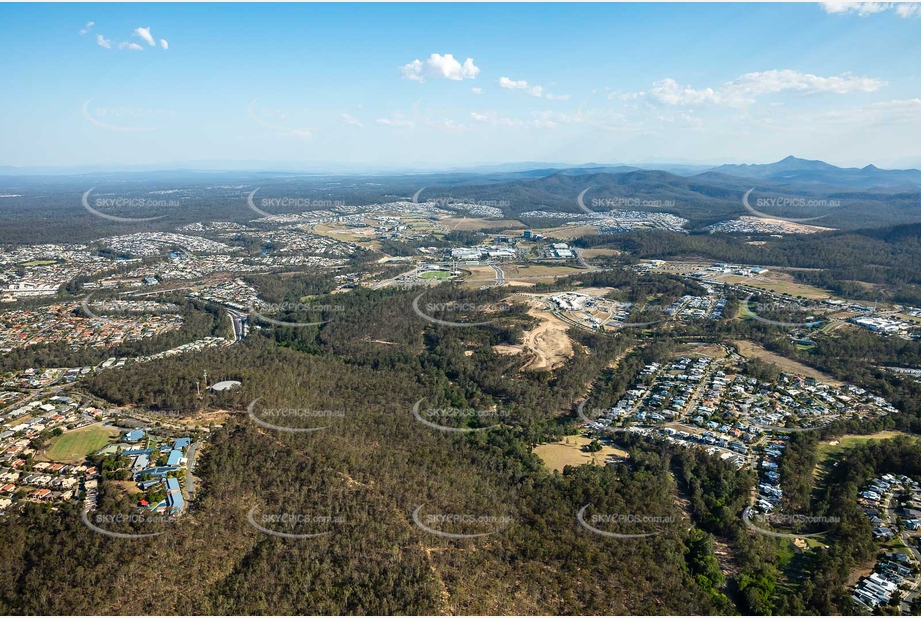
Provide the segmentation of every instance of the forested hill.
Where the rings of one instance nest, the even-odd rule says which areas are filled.
[[[203,221],[247,222],[254,218],[246,203],[248,192],[258,188],[261,196],[287,196],[339,202],[352,206],[410,200],[421,188],[420,201],[441,200],[440,205],[468,213],[454,202],[466,201],[498,207],[506,218],[517,218],[530,211],[551,211],[584,215],[577,198],[585,191],[583,202],[592,211],[601,213],[614,209],[673,213],[689,220],[691,232],[720,221],[752,215],[742,204],[743,194],[754,188],[749,200],[754,208],[769,215],[793,218],[824,217],[815,224],[838,229],[858,229],[921,222],[921,189],[911,183],[880,188],[835,186],[769,178],[750,178],[712,170],[690,177],[657,170],[643,170],[625,167],[542,169],[498,174],[433,174],[417,176],[370,177],[324,177],[266,172],[212,175],[169,174],[54,177],[0,177],[0,190],[10,194],[0,202],[0,218],[6,223],[0,230],[0,244],[16,243],[27,237],[34,242],[88,242],[107,235],[144,231],[172,231],[185,224]],[[81,200],[89,188],[95,197],[115,196],[148,200],[155,193],[171,197],[147,207],[119,211],[118,215],[139,217],[164,216],[158,221],[127,225],[99,219],[83,208]],[[279,209],[277,214],[296,211]],[[790,200],[785,207],[779,200]]]
[[[318,327],[265,330],[231,349],[177,357],[97,374],[88,385],[94,393],[111,400],[192,415],[202,408],[231,410],[231,417],[205,444],[196,469],[202,487],[190,510],[161,537],[118,540],[94,533],[82,523],[76,506],[56,511],[40,504],[0,520],[0,542],[6,561],[0,572],[0,613],[7,614],[693,614],[732,613],[707,535],[693,526],[677,502],[678,487],[671,473],[671,455],[655,445],[631,448],[630,465],[570,468],[562,474],[548,472],[530,449],[536,442],[559,440],[572,425],[574,402],[585,396],[587,384],[602,381],[616,396],[657,352],[636,352],[626,360],[622,375],[608,368],[635,345],[630,333],[614,337],[574,330],[575,356],[554,372],[521,372],[525,359],[495,354],[491,345],[519,341],[518,330],[533,323],[524,311],[510,311],[501,328],[437,328],[412,317],[412,293],[360,291],[340,298],[349,316]],[[413,418],[413,404],[423,399],[431,407],[502,411],[501,428],[467,433],[436,431]],[[590,514],[636,514],[670,519],[654,536],[624,540],[597,535],[580,526],[575,515],[588,504]],[[246,416],[247,405],[259,398],[256,414],[267,408],[341,411],[343,415],[322,419],[323,431],[293,433],[261,428]],[[285,533],[331,533],[312,539],[285,539],[259,532],[246,519],[252,508],[258,516],[304,515],[329,519],[290,528],[280,524],[264,524]],[[493,519],[488,522],[431,523],[447,533],[489,535],[460,541],[431,534],[413,523],[413,512]],[[204,370],[214,379],[241,379],[241,389],[197,399],[194,384]],[[130,513],[132,498],[103,483],[98,513]],[[495,304],[497,291],[467,292],[463,302]],[[640,524],[612,524],[614,532],[648,533]],[[430,291],[434,303],[452,299],[450,288]],[[283,422],[294,427],[314,426],[317,420],[294,417]],[[749,478],[730,473],[747,489]]]
[[[577,197],[584,191],[583,203],[592,211],[603,212],[614,209],[667,212],[689,219],[693,230],[726,219],[752,215],[742,204],[743,194],[754,188],[750,201],[755,208],[768,214],[789,218],[824,217],[815,224],[840,229],[886,226],[921,221],[921,189],[910,186],[884,191],[860,188],[808,185],[764,179],[750,179],[717,172],[709,172],[689,177],[656,170],[635,170],[621,173],[601,172],[578,173],[558,172],[539,179],[518,180],[502,183],[429,186],[424,192],[427,199],[448,198],[489,204],[501,202],[506,216],[515,218],[524,213],[536,210],[582,213]],[[786,206],[756,206],[759,198],[789,201]],[[623,206],[616,206],[616,200],[627,200]]]
[[[574,244],[585,247],[612,247],[642,259],[661,259],[693,257],[723,262],[794,268],[793,276],[799,280],[853,299],[886,300],[907,303],[921,303],[921,237],[921,223],[882,228],[829,232],[804,236],[775,237],[768,235],[757,237],[758,243],[752,245],[752,238],[721,234],[699,234],[683,235],[662,231],[651,231],[614,235],[595,235],[577,239]],[[860,283],[874,284],[869,287]]]

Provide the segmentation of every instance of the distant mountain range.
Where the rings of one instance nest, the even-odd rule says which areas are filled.
[[[399,177],[414,178],[427,183],[429,179],[460,184],[501,182],[542,178],[556,174],[580,176],[602,173],[618,174],[644,170],[665,172],[678,176],[714,180],[719,176],[739,178],[777,185],[824,188],[880,189],[890,193],[894,191],[916,191],[921,185],[921,171],[916,169],[888,170],[871,165],[861,168],[841,168],[825,162],[789,156],[780,161],[768,164],[724,164],[716,167],[681,163],[604,164],[600,163],[571,164],[567,163],[526,162],[459,167],[439,170],[433,165],[410,171],[410,166],[393,166],[390,170],[355,164],[351,165],[241,162],[191,162],[187,164],[175,163],[156,166],[117,166],[109,168],[97,165],[74,167],[22,167],[0,166],[0,176],[65,176],[78,175],[99,176],[128,174],[136,178],[148,174],[167,174],[177,177],[201,177],[239,174],[244,175],[272,173],[321,177]]]
[[[722,165],[710,171],[739,177],[770,181],[779,184],[862,188],[887,187],[914,189],[921,187],[921,171],[916,169],[902,170],[885,170],[872,165],[861,168],[841,168],[821,161],[809,160],[789,156],[775,163],[765,164]]]

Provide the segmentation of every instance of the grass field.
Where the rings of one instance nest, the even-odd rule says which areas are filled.
[[[829,292],[816,287],[785,280],[766,280],[763,278],[756,278],[734,275],[721,275],[716,279],[733,284],[744,284],[753,287],[759,288],[781,294],[788,294],[794,296],[801,296],[808,299],[825,299],[831,296]]]
[[[818,444],[819,459],[813,474],[818,479],[822,479],[833,464],[839,460],[846,450],[853,447],[870,441],[890,439],[899,436],[910,435],[899,431],[884,431],[873,434],[863,435],[847,435]]]
[[[446,279],[451,276],[449,272],[445,271],[426,271],[420,275],[421,278],[428,279]]]
[[[604,465],[605,458],[611,456],[622,458],[627,458],[627,452],[610,446],[604,446],[600,452],[590,453],[582,450],[584,446],[589,444],[592,440],[584,436],[567,436],[561,442],[540,445],[534,448],[534,453],[539,456],[548,468],[561,472],[566,465],[571,465],[575,466],[585,464]]]
[[[120,433],[115,429],[99,426],[91,426],[63,434],[53,439],[45,454],[46,459],[64,463],[81,463],[85,457],[107,445],[110,437],[116,436]]]
[[[875,434],[865,435],[847,435],[828,442],[824,442],[820,443],[818,449],[822,459],[838,455],[847,449],[870,441],[890,439],[900,435],[909,435],[902,432],[896,431],[883,431]]]
[[[29,262],[23,263],[22,266],[27,267],[42,266],[55,264],[57,262],[54,260],[34,260]]]
[[[778,366],[782,371],[808,377],[837,386],[844,384],[817,370],[796,361],[769,351],[753,342],[741,340],[731,342],[737,349],[740,355],[747,358],[758,358],[767,363],[772,363]]]

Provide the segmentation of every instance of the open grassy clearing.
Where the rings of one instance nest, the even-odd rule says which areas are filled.
[[[49,460],[65,463],[81,463],[87,455],[97,451],[108,444],[110,438],[119,435],[118,430],[112,428],[95,425],[65,433],[53,439],[44,456]]]
[[[890,439],[902,435],[909,435],[902,432],[896,431],[884,431],[873,434],[865,435],[847,435],[825,442],[820,443],[818,448],[821,459],[838,456],[848,449],[858,445],[873,441]]]
[[[821,442],[818,447],[819,459],[814,470],[814,477],[818,480],[823,479],[830,468],[836,464],[849,448],[872,441],[892,439],[898,436],[905,436],[910,435],[903,432],[890,430],[864,435],[850,434],[826,441]]]
[[[451,277],[450,273],[446,271],[426,271],[420,275],[421,278],[428,279],[447,279]]]
[[[777,365],[782,371],[811,378],[837,386],[844,384],[824,373],[793,360],[769,351],[753,342],[741,340],[731,342],[742,356],[748,358],[757,358],[765,362]]]
[[[831,292],[812,286],[801,284],[781,278],[775,278],[771,279],[761,276],[756,278],[737,275],[722,275],[715,278],[718,280],[734,284],[741,284],[762,289],[780,294],[787,294],[795,297],[800,296],[809,299],[826,299],[831,297]]]
[[[535,277],[561,277],[579,273],[585,271],[576,268],[565,266],[548,266],[535,264],[529,265],[505,264],[500,266],[508,280],[514,280],[518,279],[525,280]]]
[[[585,464],[604,465],[604,460],[609,457],[627,458],[627,452],[609,445],[602,446],[602,450],[595,453],[590,453],[582,449],[593,441],[586,436],[567,436],[559,442],[540,445],[534,448],[534,453],[538,455],[549,469],[561,472],[566,465],[580,465]]]

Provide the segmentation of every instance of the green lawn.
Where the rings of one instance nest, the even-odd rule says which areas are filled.
[[[45,454],[46,458],[53,461],[68,463],[78,463],[83,461],[87,455],[97,451],[107,445],[111,436],[116,436],[120,433],[115,429],[99,426],[91,426],[63,434],[53,439]]]
[[[844,454],[846,450],[853,447],[870,441],[890,439],[902,435],[909,435],[902,432],[889,430],[867,435],[855,435],[851,434],[843,436],[833,440],[838,444],[831,444],[827,442],[821,442],[818,446],[819,460],[814,471],[817,479],[823,478],[832,465]]]
[[[870,441],[890,439],[900,435],[906,435],[901,432],[895,431],[884,431],[875,434],[865,435],[848,435],[835,439],[839,443],[834,445],[826,443],[820,443],[818,447],[820,455],[823,459],[840,453],[847,449]]]
[[[426,271],[420,275],[421,278],[432,279],[436,278],[441,279],[450,278],[450,273],[446,271]]]
[[[23,263],[22,266],[27,267],[42,266],[55,264],[58,263],[54,260],[34,260],[29,262]]]

